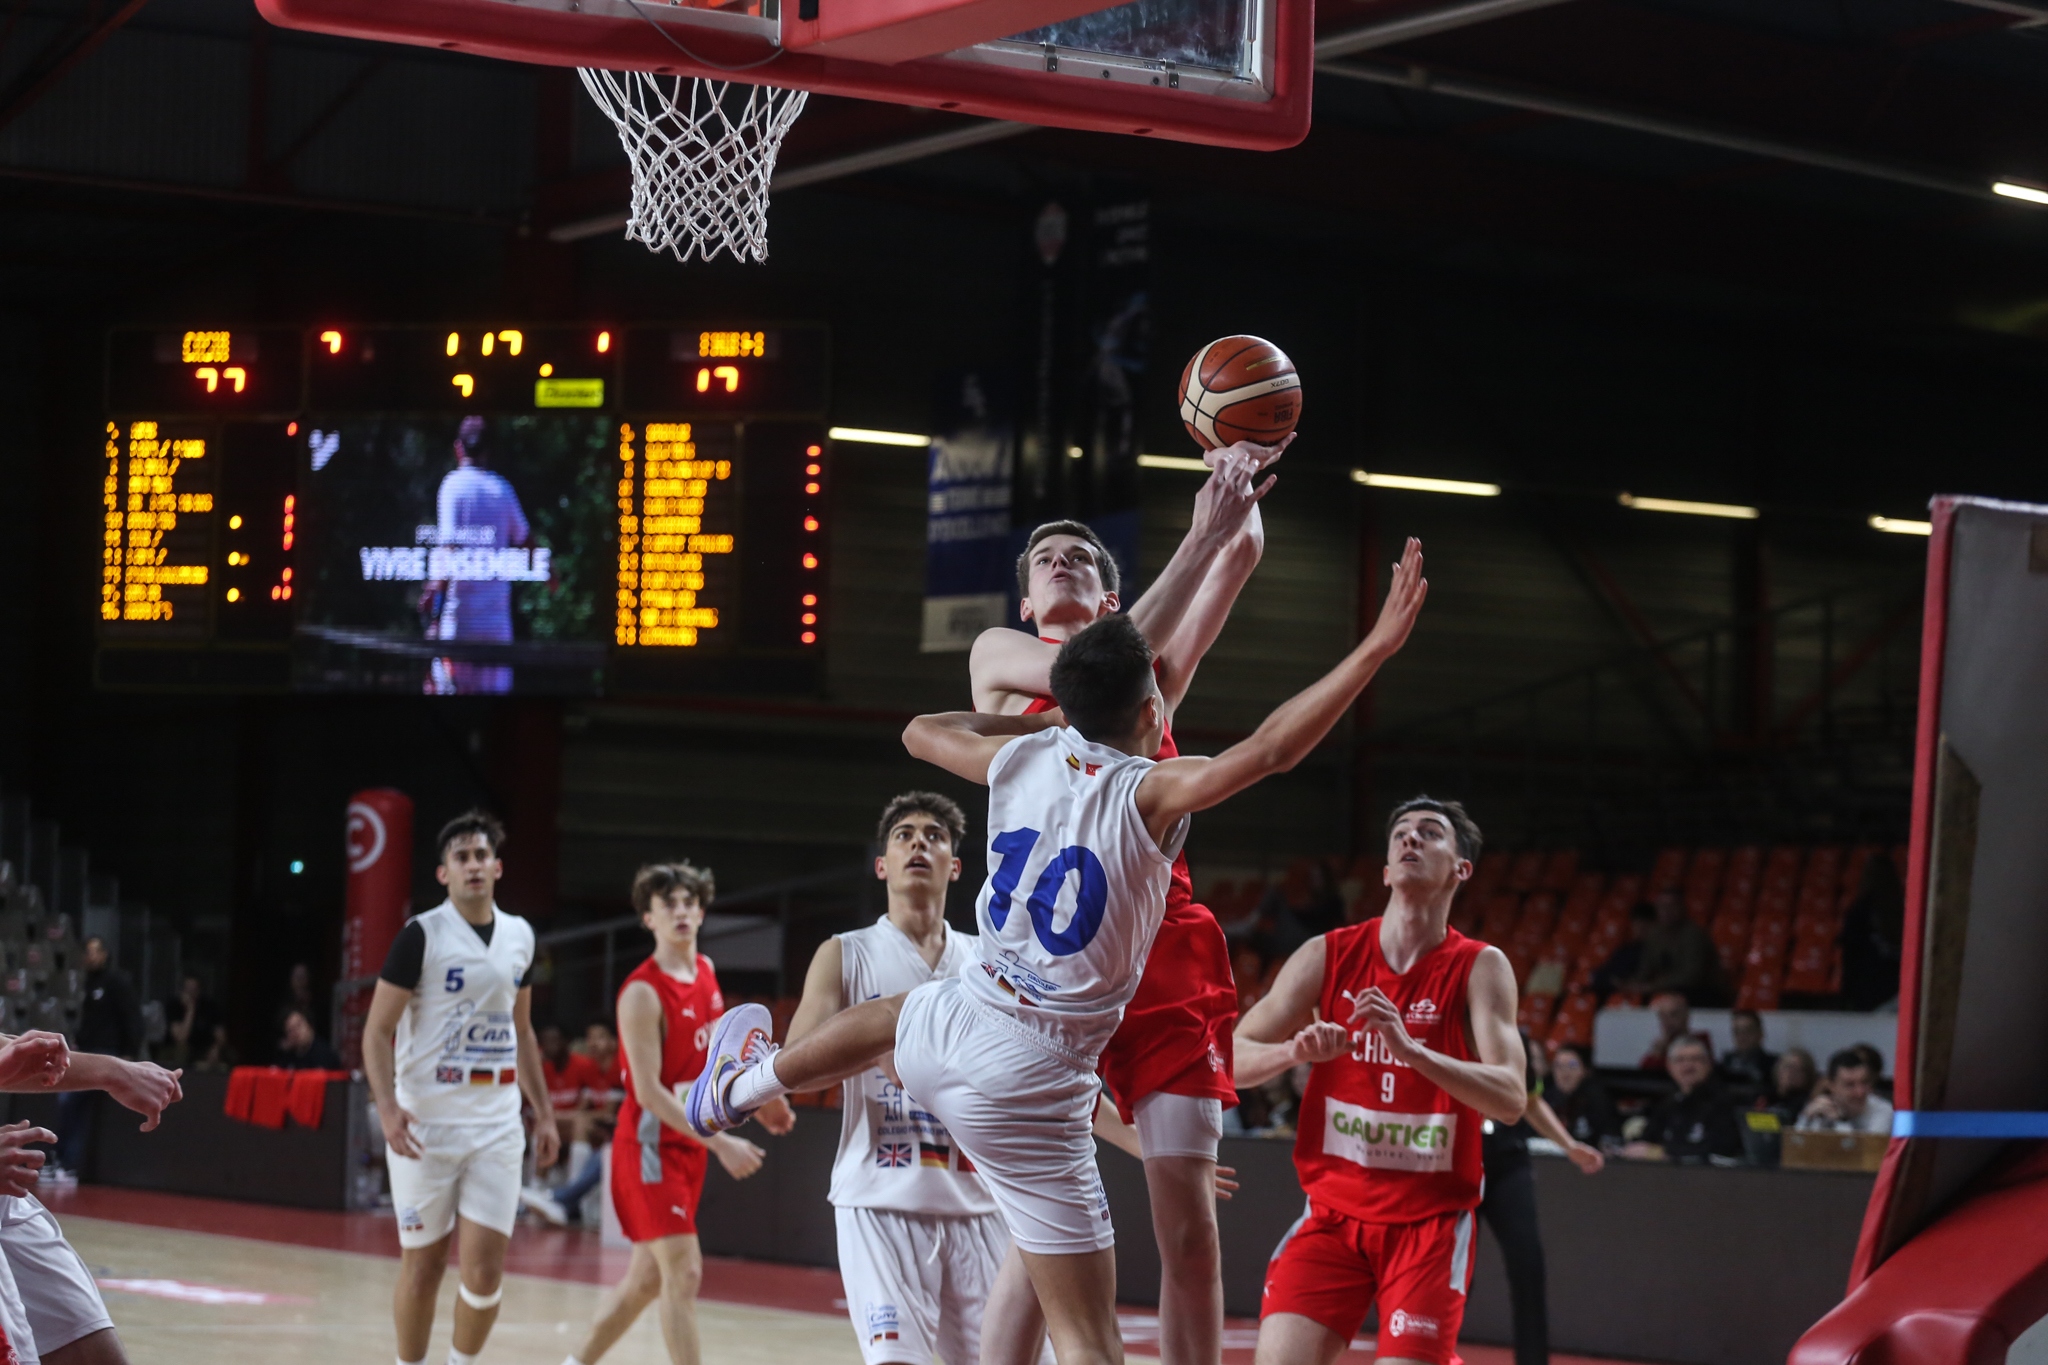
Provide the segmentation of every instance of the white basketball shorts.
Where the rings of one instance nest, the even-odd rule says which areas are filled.
[[[54,1216],[32,1196],[0,1201],[0,1253],[4,1255],[22,1303],[36,1355],[52,1352],[114,1325],[89,1269],[64,1236]]]
[[[1112,1247],[1115,1236],[1097,1166],[1092,1120],[1100,1087],[1095,1075],[1053,1055],[1002,1014],[971,999],[957,977],[918,986],[904,1002],[897,1026],[895,1064],[905,1091],[940,1119],[973,1163],[1020,1249],[1042,1254],[1079,1254]]]
[[[976,1365],[980,1357],[980,1328],[985,1306],[1011,1242],[999,1213],[957,1218],[844,1207],[835,1209],[839,1264],[850,1318],[867,1365],[927,1365],[935,1356],[946,1365]]]
[[[458,1216],[509,1236],[513,1230],[519,1203],[525,1135],[520,1122],[481,1126],[415,1123],[412,1128],[425,1154],[422,1158],[405,1157],[387,1149],[387,1163],[394,1209],[398,1219],[401,1246],[411,1248],[431,1245],[450,1235]]]
[[[1220,1100],[1214,1096],[1198,1097],[1155,1092],[1139,1102],[1133,1113],[1143,1158],[1181,1156],[1216,1161],[1222,1132],[1222,1108]]]

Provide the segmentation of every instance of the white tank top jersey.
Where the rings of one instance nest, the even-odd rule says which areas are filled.
[[[420,979],[398,1025],[396,1037],[396,1093],[399,1104],[423,1123],[456,1125],[519,1124],[522,1098],[517,1084],[517,1042],[513,1014],[519,982],[530,969],[536,944],[528,921],[494,908],[495,922],[488,946],[450,902],[416,917],[426,937]]]
[[[843,1083],[842,1133],[828,1196],[834,1205],[930,1216],[975,1216],[995,1212],[995,1206],[965,1153],[953,1142],[945,1126],[875,1067]],[[838,935],[842,958],[842,999],[848,1006],[905,992],[931,981],[959,976],[978,961],[977,937],[948,930],[944,952],[936,969],[928,967],[914,943],[884,915],[874,926]]]
[[[1186,816],[1176,823],[1162,847],[1153,841],[1135,805],[1135,791],[1154,761],[1091,743],[1071,728],[1051,728],[1010,742],[990,765],[988,878],[977,904],[982,962],[963,977],[972,996],[1015,1020],[1039,1043],[1078,1067],[1092,1070],[1135,990],[1164,913],[1171,865],[1189,829]]]

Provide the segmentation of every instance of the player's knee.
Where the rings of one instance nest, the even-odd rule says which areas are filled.
[[[1162,1260],[1170,1272],[1183,1279],[1191,1276],[1213,1278],[1220,1259],[1220,1238],[1214,1219],[1191,1218],[1183,1220],[1173,1227],[1165,1230],[1161,1238]]]
[[[694,1259],[676,1258],[663,1263],[660,1269],[659,1289],[662,1294],[672,1299],[677,1298],[693,1299],[698,1295],[702,1281],[702,1264]]]

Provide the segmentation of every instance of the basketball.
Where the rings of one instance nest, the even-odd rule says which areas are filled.
[[[1190,359],[1181,376],[1178,393],[1179,413],[1190,436],[1207,451],[1246,440],[1268,445],[1275,444],[1295,430],[1301,409],[1301,383],[1292,360],[1273,343],[1254,336],[1239,335],[1222,338],[1205,345]]]

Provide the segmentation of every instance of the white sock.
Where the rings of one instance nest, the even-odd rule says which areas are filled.
[[[396,1365],[424,1365],[424,1356],[420,1361],[410,1362],[403,1360],[403,1358],[397,1358]]]
[[[451,1347],[448,1360],[448,1365],[473,1365],[478,1358],[477,1354],[465,1354]]]
[[[789,1093],[788,1087],[784,1085],[775,1071],[774,1064],[777,1054],[772,1054],[744,1070],[732,1082],[727,1101],[734,1108],[750,1112],[773,1100]]]
[[[577,1357],[571,1355],[565,1358],[563,1365],[585,1365]]]

